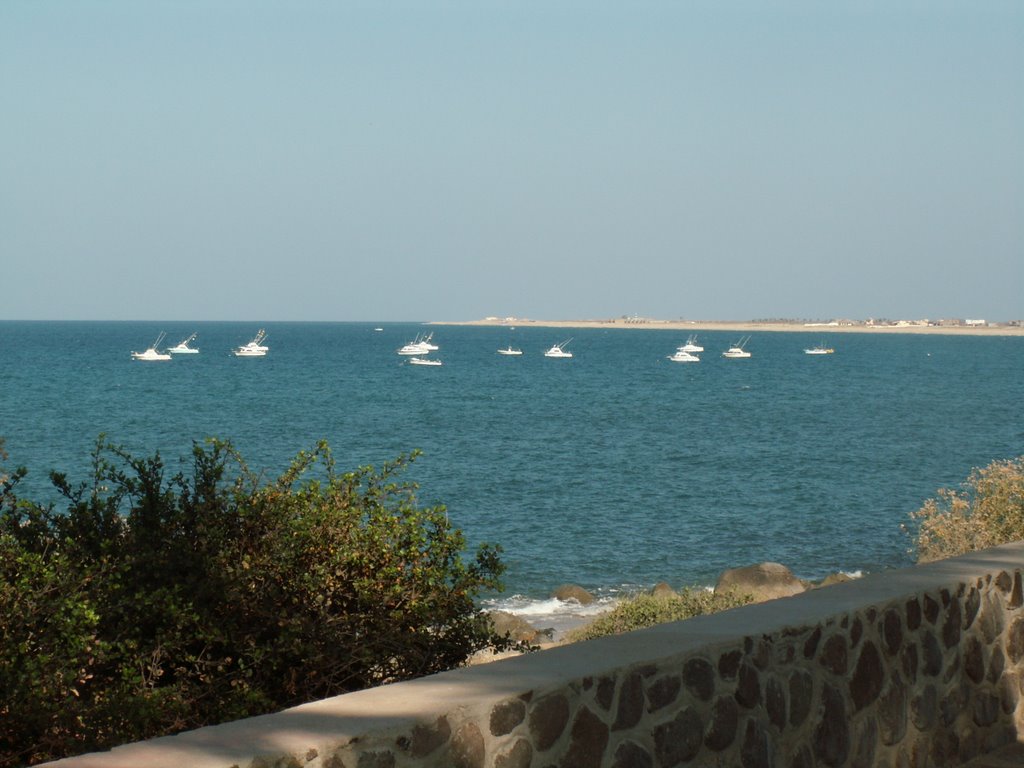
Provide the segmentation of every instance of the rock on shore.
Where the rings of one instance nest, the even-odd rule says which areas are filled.
[[[787,567],[778,563],[767,562],[744,567],[726,570],[721,574],[715,587],[715,593],[731,591],[750,595],[754,598],[753,602],[761,602],[782,597],[788,597],[805,591],[805,586]]]

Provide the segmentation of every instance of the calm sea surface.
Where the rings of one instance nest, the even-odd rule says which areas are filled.
[[[424,450],[407,477],[420,483],[421,503],[443,503],[471,541],[499,542],[505,550],[507,592],[496,599],[527,614],[556,610],[545,598],[555,585],[574,581],[605,596],[665,580],[675,586],[712,583],[724,568],[770,560],[786,564],[800,577],[817,578],[834,571],[868,572],[909,563],[909,540],[899,527],[938,487],[959,485],[973,467],[1024,453],[1024,338],[755,332],[747,346],[753,358],[729,361],[720,355],[737,337],[719,332],[701,332],[702,362],[684,365],[666,360],[687,334],[663,330],[428,327],[416,324],[267,323],[269,354],[264,358],[235,358],[229,352],[255,335],[256,323],[0,323],[0,327],[0,431],[10,454],[7,466],[27,465],[31,473],[22,495],[48,499],[47,470],[58,469],[83,482],[88,476],[88,455],[99,433],[143,456],[159,450],[171,467],[190,453],[192,441],[215,435],[233,440],[251,466],[279,473],[295,453],[326,437],[342,469],[382,462],[415,448]],[[132,361],[129,351],[146,349],[162,330],[170,345],[197,331],[200,354],[157,364]],[[431,329],[443,367],[409,366],[396,348]],[[547,359],[542,351],[571,335],[572,360]],[[832,356],[807,356],[802,350],[823,341],[836,349]],[[510,342],[524,350],[522,358],[495,354]]]

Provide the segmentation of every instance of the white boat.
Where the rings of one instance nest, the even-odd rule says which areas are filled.
[[[733,346],[723,353],[723,357],[735,359],[745,358],[749,358],[753,355],[744,349],[745,344],[749,342],[750,337],[748,336],[741,339]]]
[[[144,352],[138,352],[132,351],[131,355],[134,360],[149,361],[165,361],[171,359],[171,355],[165,352],[161,353],[157,349],[164,338],[166,334],[161,332],[151,347],[147,348]]]
[[[195,332],[187,338],[167,350],[170,354],[198,354],[200,350],[188,346],[190,342],[194,341],[198,335]]]
[[[417,336],[414,340],[405,345],[396,352],[401,355],[421,355],[428,354],[432,351],[435,351],[440,348],[430,342],[431,336],[423,337]]]
[[[564,348],[572,339],[570,339],[554,345],[543,353],[545,357],[558,358],[573,358],[573,353],[565,350]]]
[[[687,343],[677,348],[678,352],[695,353],[704,351],[704,347],[696,344],[696,335],[692,335],[688,337]]]
[[[672,355],[666,358],[673,362],[699,362],[700,358],[697,356],[680,348]]]
[[[439,346],[432,343],[433,333],[432,332],[422,339],[421,343],[426,350],[431,351],[435,351],[439,350]]]
[[[430,359],[419,357],[410,357],[408,364],[430,366],[442,366],[442,361],[435,359]]]
[[[834,349],[830,347],[826,347],[823,342],[821,345],[814,347],[805,349],[804,352],[809,355],[825,355],[834,353]]]
[[[501,349],[497,350],[498,354],[509,356],[520,356],[523,354],[521,349],[514,348],[510,345],[508,347]]]
[[[269,351],[269,347],[263,344],[266,337],[266,333],[264,329],[260,329],[254,338],[249,342],[233,351],[235,356],[244,357],[263,357]]]

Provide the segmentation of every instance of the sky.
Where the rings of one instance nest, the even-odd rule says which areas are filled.
[[[0,5],[0,319],[221,320],[469,320],[490,316],[544,319],[586,319],[637,315],[665,319],[1024,318],[1024,2],[855,2],[448,0],[292,2],[261,0],[4,0]]]

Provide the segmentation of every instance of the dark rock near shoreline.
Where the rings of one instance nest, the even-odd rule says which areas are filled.
[[[660,582],[653,587],[650,591],[650,594],[655,597],[670,597],[676,594],[674,590],[665,582]]]
[[[768,562],[724,571],[720,576],[715,588],[716,594],[730,591],[753,596],[754,602],[758,602],[795,595],[805,591],[803,583],[793,575],[787,567],[778,563]]]
[[[843,583],[853,580],[854,578],[844,573],[834,573],[827,576],[819,582],[811,584],[808,588],[818,588],[830,586],[834,584]]]
[[[585,589],[577,585],[570,584],[566,584],[558,587],[551,592],[551,597],[563,601],[575,600],[581,605],[588,605],[595,602],[595,597]]]
[[[539,630],[520,617],[504,611],[491,611],[488,615],[497,634],[502,635],[508,634],[513,640],[532,644],[548,638],[549,632]]]

